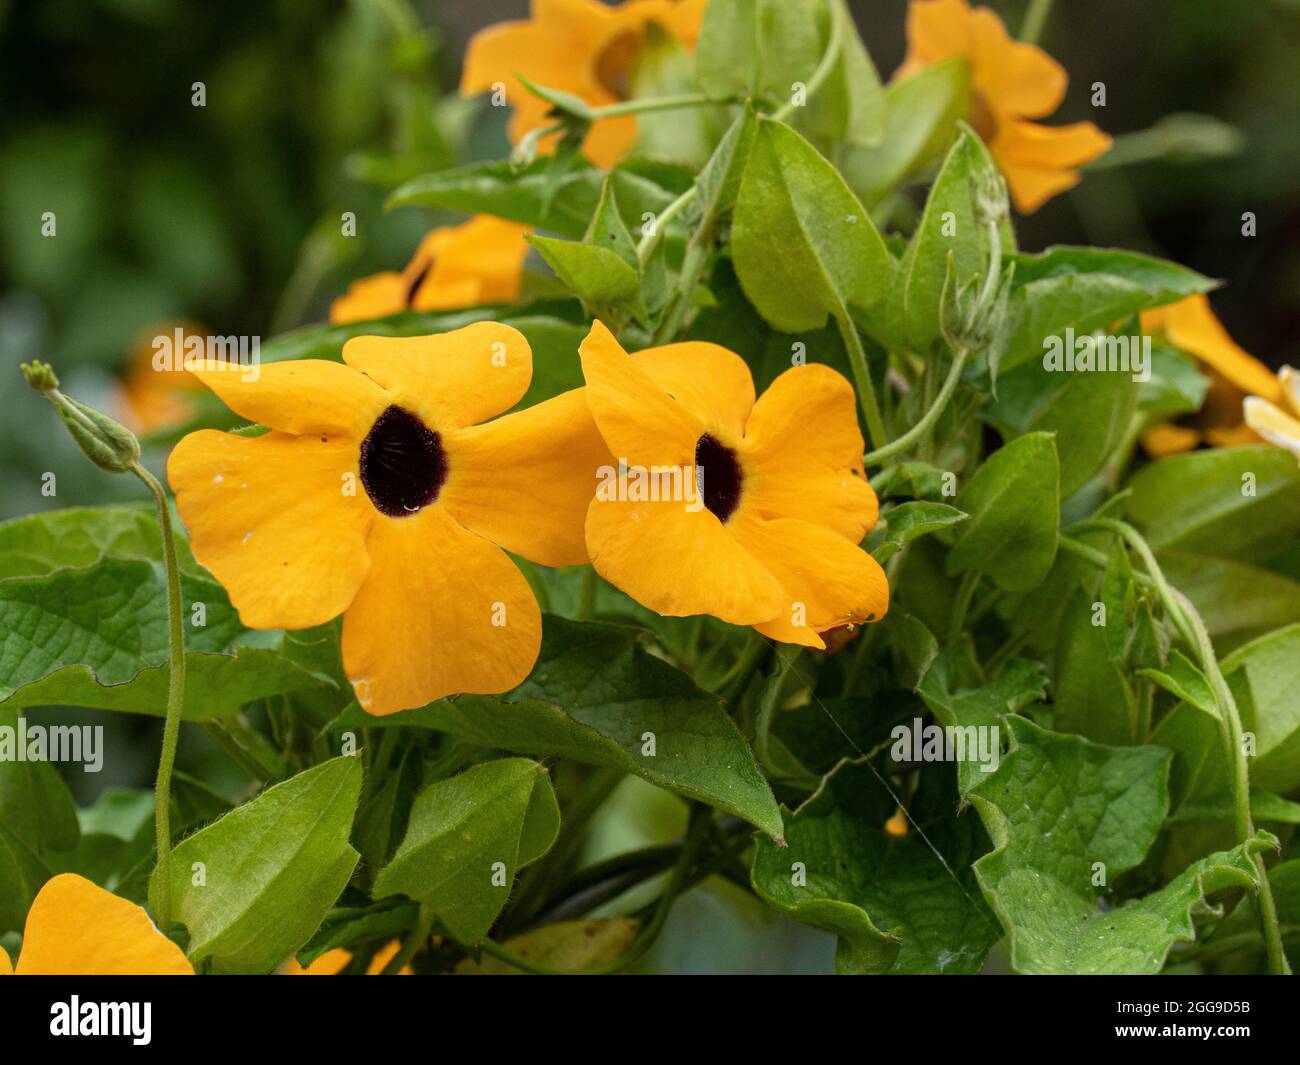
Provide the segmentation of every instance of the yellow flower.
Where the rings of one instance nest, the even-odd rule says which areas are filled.
[[[474,35],[469,42],[461,82],[461,93],[470,94],[505,88],[506,98],[513,109],[508,132],[513,143],[530,131],[550,123],[550,104],[529,92],[517,78],[520,74],[536,84],[569,93],[594,106],[605,106],[627,98],[626,79],[640,47],[647,24],[654,21],[689,48],[695,45],[707,0],[631,0],[611,6],[597,0],[532,0],[530,18],[489,27]],[[584,154],[599,167],[611,167],[637,138],[636,116],[626,115],[598,120],[585,140]]]
[[[157,930],[141,907],[118,897],[78,875],[65,872],[48,880],[34,899],[25,924],[21,953],[15,968],[6,953],[0,948],[0,975],[194,975],[194,970],[180,948]]]
[[[338,975],[346,966],[352,958],[351,952],[341,948],[335,948],[322,954],[305,968],[293,958],[289,959],[281,970],[281,975],[296,975],[321,976]],[[400,941],[393,940],[375,953],[367,967],[366,975],[380,975],[384,968],[400,949]],[[410,965],[405,965],[397,975],[414,975]]]
[[[905,76],[924,66],[949,57],[963,57],[969,65],[972,93],[970,122],[983,139],[1005,177],[1015,206],[1023,213],[1031,213],[1056,194],[1074,187],[1080,179],[1077,168],[1107,151],[1112,139],[1089,121],[1052,128],[1029,120],[1046,117],[1058,108],[1065,95],[1068,77],[1064,69],[1042,49],[1011,39],[998,15],[988,8],[971,9],[967,0],[911,0],[907,18],[908,54],[897,76]]]
[[[1140,321],[1145,333],[1163,333],[1170,344],[1196,357],[1211,380],[1202,408],[1184,422],[1154,426],[1143,434],[1143,446],[1154,458],[1189,450],[1204,442],[1221,448],[1266,441],[1296,450],[1300,447],[1300,424],[1284,409],[1289,405],[1294,414],[1300,415],[1300,400],[1294,371],[1285,367],[1280,377],[1234,342],[1215,315],[1206,296],[1198,293],[1173,304],[1143,312]]]
[[[118,414],[125,425],[139,433],[148,433],[186,423],[194,414],[193,394],[199,386],[183,366],[184,340],[192,336],[207,337],[206,328],[187,321],[164,321],[146,328],[131,346],[129,358],[122,384],[122,401],[118,406]],[[169,346],[160,349],[157,338],[166,338]],[[177,330],[182,340],[180,345],[176,344]]]
[[[456,227],[438,227],[427,234],[403,272],[383,272],[352,282],[347,294],[333,301],[329,319],[336,324],[375,319],[408,310],[424,311],[473,306],[480,303],[512,301],[519,295],[523,263],[529,248],[524,236],[529,227],[482,214]]]
[[[317,626],[343,613],[342,662],[362,707],[372,714],[389,714],[456,693],[500,693],[524,680],[538,654],[541,614],[528,584],[505,551],[551,566],[585,562],[581,521],[603,453],[577,390],[527,409],[485,422],[518,403],[532,380],[531,352],[524,336],[506,325],[477,323],[446,334],[413,338],[356,337],[343,346],[344,364],[314,359],[262,365],[256,382],[237,369],[209,368],[193,372],[235,412],[273,431],[255,438],[205,430],[185,436],[169,457],[168,476],[195,555],[225,586],[245,625],[265,629]]]
[[[627,355],[605,326],[597,321],[580,348],[588,406],[608,449],[630,471],[682,471],[680,499],[650,498],[631,490],[634,477],[626,478],[627,491],[597,492],[586,514],[586,539],[593,566],[606,579],[651,609],[669,616],[708,614],[737,625],[750,625],[773,639],[822,648],[825,630],[882,618],[888,606],[888,583],[879,565],[858,544],[877,519],[877,501],[862,468],[863,441],[857,421],[853,388],[841,375],[822,365],[804,365],[785,371],[757,401],[750,371],[741,357],[714,344],[682,342]]]

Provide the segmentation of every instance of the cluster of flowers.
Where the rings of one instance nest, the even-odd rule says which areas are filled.
[[[202,430],[185,437],[170,455],[168,475],[196,557],[225,585],[245,625],[262,629],[311,627],[343,614],[342,659],[360,704],[372,714],[396,713],[456,693],[500,693],[521,683],[537,658],[541,635],[540,611],[531,588],[505,552],[551,567],[590,562],[607,581],[663,616],[711,615],[779,640],[821,648],[823,631],[883,617],[889,599],[884,573],[859,543],[877,520],[877,500],[865,477],[853,388],[841,375],[822,365],[793,366],[756,401],[751,371],[741,357],[714,344],[686,341],[628,354],[598,321],[578,350],[586,386],[498,418],[522,399],[532,379],[531,353],[525,337],[509,326],[484,321],[440,336],[353,338],[343,349],[343,364],[314,360],[269,364],[253,383],[223,365],[195,372],[234,412],[272,430],[258,437]],[[596,490],[599,470],[619,465],[701,471],[704,507],[673,499],[610,498]]]

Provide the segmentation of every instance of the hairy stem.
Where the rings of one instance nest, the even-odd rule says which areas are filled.
[[[1243,740],[1243,731],[1238,707],[1224,676],[1203,621],[1192,603],[1169,585],[1151,549],[1139,532],[1127,523],[1107,518],[1093,518],[1085,525],[1105,529],[1121,537],[1139,556],[1158,591],[1165,609],[1189,645],[1194,648],[1215,697],[1220,735],[1232,777],[1235,833],[1243,843],[1256,833],[1250,803],[1249,768]],[[1284,952],[1276,906],[1262,855],[1252,856],[1259,876],[1259,915],[1270,971],[1280,976],[1291,971]]]
[[[155,828],[158,882],[156,919],[159,927],[165,931],[171,925],[171,878],[170,793],[184,697],[185,677],[183,610],[179,569],[170,513],[165,491],[159,481],[137,462],[131,470],[153,493],[159,520],[166,583],[169,630],[169,678],[162,744],[155,790]]]

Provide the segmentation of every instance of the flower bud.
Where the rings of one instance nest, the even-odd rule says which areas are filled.
[[[60,391],[58,378],[49,364],[34,361],[20,367],[27,382],[53,404],[70,433],[81,449],[97,466],[109,472],[129,472],[141,459],[141,449],[137,437],[124,426],[101,412],[66,396]]]

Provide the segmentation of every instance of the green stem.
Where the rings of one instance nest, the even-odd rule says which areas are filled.
[[[956,353],[948,373],[934,402],[919,421],[901,437],[864,455],[864,465],[869,467],[881,464],[887,459],[910,448],[928,433],[947,406],[955,390],[969,353],[963,345]]]
[[[170,513],[165,491],[160,483],[144,466],[136,462],[131,470],[149,489],[155,500],[159,521],[166,583],[169,630],[169,678],[162,744],[155,791],[155,828],[158,884],[156,922],[165,931],[171,926],[171,877],[170,793],[184,697],[185,673],[183,611],[179,568]]]
[[[844,28],[839,7],[832,2],[827,5],[830,18],[829,32],[826,49],[812,75],[806,85],[804,97],[805,103],[814,97],[829,77],[841,54]],[[787,121],[797,106],[791,98],[771,116],[780,121]]]
[[[665,344],[675,337],[690,306],[694,291],[704,266],[708,259],[713,238],[714,222],[706,218],[689,240],[686,247],[674,294],[666,311],[652,337],[652,346]]]
[[[759,701],[758,711],[755,718],[754,747],[756,755],[764,766],[771,766],[770,745],[769,741],[771,726],[780,705],[780,698],[785,678],[799,652],[797,647],[784,648],[778,647],[775,653],[777,664]]]
[[[963,577],[953,604],[947,632],[947,642],[951,645],[956,643],[963,630],[968,612],[981,576],[977,570],[967,571]]]
[[[387,964],[380,975],[398,975],[404,967],[408,965],[414,956],[428,940],[430,935],[435,918],[434,912],[423,904],[419,909],[415,926],[404,941],[399,951]]]
[[[1036,44],[1039,39],[1052,7],[1053,0],[1030,0],[1030,4],[1020,30],[1019,38],[1023,42],[1029,44]]]
[[[639,262],[644,265],[661,239],[666,226],[697,197],[697,188],[693,183],[689,188],[673,201],[656,217],[652,231],[642,235],[636,249]]]
[[[886,445],[887,437],[861,338],[846,308],[842,304],[834,314],[839,331],[847,350],[870,443],[875,450],[882,450]]]
[[[670,96],[650,97],[623,101],[590,109],[592,121],[617,116],[703,106],[724,106],[738,102],[737,97],[714,97],[701,93],[690,93]]]
[[[593,567],[587,566],[582,573],[579,593],[578,620],[585,621],[590,620],[594,615],[599,577]]]

